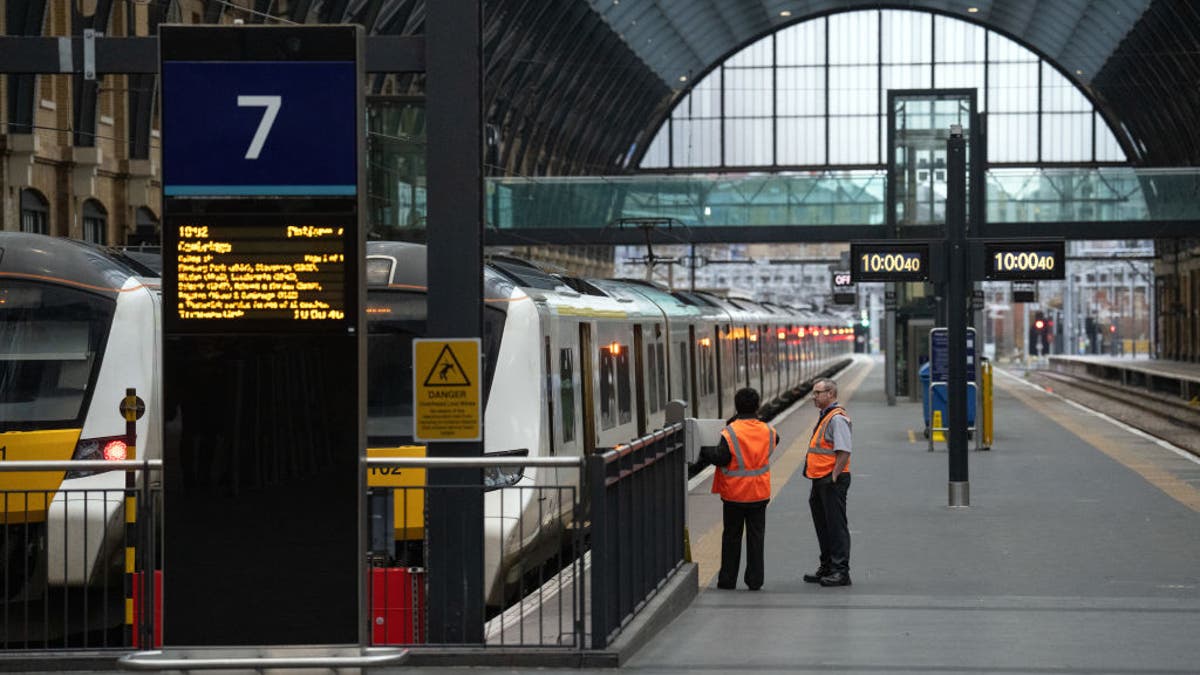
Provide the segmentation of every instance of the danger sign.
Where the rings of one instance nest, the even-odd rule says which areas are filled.
[[[481,439],[481,398],[480,394],[481,342],[479,338],[457,339],[413,339],[414,439],[420,441],[472,441]]]

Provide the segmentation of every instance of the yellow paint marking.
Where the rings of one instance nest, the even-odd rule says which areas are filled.
[[[130,574],[135,573],[136,548],[128,545],[125,549],[125,566],[124,571]]]
[[[702,591],[709,586],[719,570],[722,529],[722,524],[719,519],[714,525],[693,541],[692,549],[693,559],[698,565],[699,585]],[[806,457],[808,437],[794,439],[772,463],[771,468],[772,488],[771,497],[773,501],[782,489],[788,484],[795,472],[803,466]],[[850,369],[859,368],[860,372],[847,384],[839,383],[839,402],[848,403],[874,366],[874,361],[858,360]]]
[[[132,598],[127,598],[125,601],[125,625],[132,625],[134,621],[134,604]]]
[[[916,438],[914,430],[908,428],[907,433],[910,444],[916,444]]]
[[[1152,457],[1148,457],[1144,451],[1113,441],[1089,426],[1090,420],[1080,417],[1076,411],[1065,409],[1065,404],[1053,405],[1061,401],[1058,397],[1039,391],[1033,394],[1024,387],[1016,389],[1018,385],[1005,378],[997,378],[993,381],[1024,404],[1040,413],[1118,462],[1137,473],[1172,498],[1196,512],[1200,512],[1200,490],[1184,481],[1163,467]]]

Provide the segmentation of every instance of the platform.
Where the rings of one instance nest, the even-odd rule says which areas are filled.
[[[1055,355],[1047,358],[1051,369],[1062,372],[1118,382],[1124,386],[1135,386],[1180,397],[1185,401],[1197,400],[1200,395],[1200,363],[1154,359],[1144,359],[1124,357]]]
[[[998,368],[995,377],[996,434],[992,451],[970,451],[970,507],[948,508],[948,471],[945,444],[928,453],[919,402],[886,406],[882,361],[863,357],[837,380],[854,422],[853,484],[849,495],[852,587],[827,589],[801,581],[817,565],[817,549],[807,505],[808,481],[801,476],[804,447],[816,415],[807,400],[777,424],[787,448],[773,466],[775,496],[768,511],[765,587],[760,592],[716,590],[714,580],[719,559],[720,503],[705,481],[689,495],[689,520],[693,557],[699,565],[701,593],[677,619],[653,636],[620,670],[633,673],[741,672],[894,673],[1196,673],[1200,658],[1195,629],[1200,623],[1200,462],[1079,408]],[[379,673],[479,673],[481,668],[374,668]],[[578,673],[577,669],[539,669],[544,673]]]

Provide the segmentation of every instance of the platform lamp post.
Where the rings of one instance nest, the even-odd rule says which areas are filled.
[[[947,144],[946,244],[946,290],[948,341],[948,381],[947,385],[949,440],[948,444],[949,464],[948,500],[951,507],[969,507],[967,420],[967,369],[966,330],[969,275],[966,230],[966,143],[961,125],[952,125]]]

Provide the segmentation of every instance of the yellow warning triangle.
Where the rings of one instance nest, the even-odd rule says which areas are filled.
[[[425,387],[469,387],[471,384],[462,367],[449,344],[445,344],[423,382]]]

